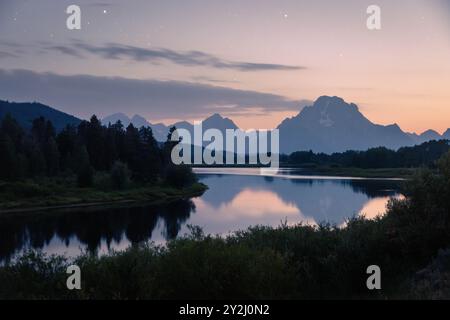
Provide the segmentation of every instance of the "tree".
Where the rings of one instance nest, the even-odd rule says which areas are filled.
[[[130,173],[128,168],[127,165],[119,161],[116,161],[113,165],[111,171],[111,180],[113,188],[121,190],[126,188],[130,181]]]
[[[77,175],[77,183],[79,187],[90,187],[93,185],[94,175],[94,170],[91,165],[87,164],[83,166],[82,166],[79,171]]]
[[[44,117],[40,117],[34,120],[33,120],[31,132],[34,138],[39,144],[43,145],[51,138],[55,138],[56,134],[55,135],[55,130],[51,122],[50,121],[46,121]]]
[[[17,161],[18,159],[15,150],[14,145],[10,137],[4,134],[0,134],[0,179],[7,180],[14,180],[18,178],[18,172]]]
[[[1,123],[0,129],[0,133],[1,133],[10,138],[13,145],[17,151],[19,151],[22,145],[24,136],[25,135],[23,130],[19,125],[17,121],[8,113],[9,114],[6,114]]]
[[[105,131],[106,129],[95,115],[93,115],[89,122],[85,121],[81,122],[78,129],[79,142],[86,147],[92,167],[97,170],[105,170],[109,169],[108,165],[105,160]]]
[[[44,154],[46,162],[47,171],[47,175],[50,176],[54,176],[58,174],[59,172],[59,167],[60,155],[58,149],[58,147],[54,138],[50,137],[46,142],[44,145]]]
[[[85,146],[81,146],[78,150],[80,150],[76,153],[77,163],[77,182],[79,187],[89,187],[93,185],[94,171],[93,167],[91,165],[89,160],[89,156]]]
[[[27,145],[27,157],[29,160],[29,175],[33,177],[43,175],[47,172],[46,166],[46,162],[42,151],[39,146],[40,145],[35,144],[33,140],[30,140]]]
[[[151,128],[147,127],[142,127],[139,131],[140,141],[141,139],[140,149],[139,153],[141,158],[143,162],[141,166],[141,170],[140,175],[144,181],[153,181],[157,179],[158,174],[161,170],[161,152],[158,146],[158,144],[153,135]]]
[[[0,128],[0,179],[11,180],[15,180],[23,176],[26,171],[26,160],[22,154],[24,147],[24,132],[15,119],[8,113],[2,120]]]
[[[58,135],[56,139],[56,144],[57,142],[58,149],[60,156],[60,164],[61,170],[65,171],[69,170],[73,172],[76,172],[73,159],[75,155],[76,146],[79,142],[76,127],[69,125],[61,131]]]
[[[189,186],[198,181],[190,166],[184,165],[171,165],[167,168],[166,173],[166,182],[171,186],[181,189]]]
[[[135,128],[131,123],[125,130],[120,122],[104,127],[95,115],[91,117],[90,121],[83,121],[77,126],[67,126],[57,135],[51,122],[42,117],[33,120],[31,130],[26,133],[9,114],[1,122],[0,129],[0,179],[16,180],[22,177],[55,176],[63,172],[76,174],[78,185],[84,187],[92,186],[95,171],[109,171],[115,187],[119,189],[124,188],[130,179],[140,183],[151,183],[167,179],[171,185],[182,188],[195,181],[195,177],[190,168],[183,166],[176,167],[172,164],[171,157],[172,148],[181,141],[171,141],[175,128],[171,128],[166,142],[162,146],[155,140],[151,127]]]

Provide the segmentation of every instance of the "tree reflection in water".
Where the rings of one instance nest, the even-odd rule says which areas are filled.
[[[158,224],[162,222],[164,226],[162,236],[167,240],[175,238],[178,234],[182,226],[189,218],[192,212],[195,212],[195,204],[190,200],[184,200],[175,202],[162,206],[140,206],[107,208],[94,208],[72,211],[55,211],[46,213],[30,214],[19,216],[15,214],[0,216],[0,260],[7,261],[16,253],[28,248],[42,249],[56,236],[68,247],[75,237],[84,246],[88,252],[95,254],[104,240],[109,250],[113,241],[118,243],[125,237],[131,244],[135,244],[152,239],[153,233]]]

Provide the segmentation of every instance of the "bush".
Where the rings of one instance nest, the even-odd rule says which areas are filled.
[[[86,254],[76,259],[72,263],[61,257],[30,253],[21,258],[17,264],[0,267],[0,299],[14,299],[18,298],[39,299],[162,299],[188,298],[193,299],[256,298],[277,299],[286,297],[294,291],[295,275],[283,256],[271,250],[254,250],[246,246],[228,244],[225,239],[208,236],[201,240],[186,238],[172,241],[170,248],[164,249],[150,245],[134,246],[123,252],[116,252],[99,258]],[[67,275],[65,271],[69,264],[77,264],[82,269],[82,290],[69,291],[65,286]]]
[[[116,161],[113,165],[111,169],[111,177],[112,187],[115,189],[123,190],[124,189],[129,185],[130,179],[130,172],[127,165],[119,161]]]
[[[25,198],[40,197],[50,194],[53,190],[47,186],[41,185],[31,181],[26,181],[22,182],[0,183],[0,192],[4,198],[6,196],[13,199],[19,197]]]
[[[77,175],[77,182],[78,186],[83,188],[86,187],[91,187],[93,186],[94,176],[94,169],[89,165],[84,165],[79,171]]]

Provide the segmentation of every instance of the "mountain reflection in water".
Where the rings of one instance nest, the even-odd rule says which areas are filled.
[[[111,249],[122,250],[131,245],[150,240],[160,244],[187,232],[187,225],[197,225],[203,228],[206,233],[223,234],[245,228],[252,225],[264,225],[277,226],[284,221],[290,224],[302,222],[312,224],[323,222],[329,222],[341,225],[351,216],[362,214],[369,218],[384,213],[386,204],[390,197],[399,197],[401,181],[302,176],[289,172],[278,175],[260,175],[249,169],[238,170],[233,172],[213,170],[209,172],[202,171],[199,177],[209,188],[203,196],[190,200],[176,202],[160,206],[149,206],[139,205],[130,207],[108,208],[96,208],[21,215],[13,214],[0,216],[0,261],[6,261],[16,254],[32,248],[40,249],[49,254],[56,253],[74,257],[84,251],[102,254]]]

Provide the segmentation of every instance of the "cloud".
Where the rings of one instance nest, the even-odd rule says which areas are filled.
[[[288,71],[303,70],[307,68],[303,66],[297,66],[267,63],[230,61],[223,59],[211,54],[200,51],[177,51],[165,48],[145,48],[115,43],[109,43],[102,45],[92,45],[80,40],[72,39],[71,44],[56,44],[46,41],[40,41],[36,43],[35,48],[40,52],[54,52],[78,58],[88,58],[83,54],[91,54],[109,60],[130,60],[138,62],[148,62],[154,64],[159,64],[162,62],[168,62],[183,66],[194,67],[208,67],[218,69],[224,69],[235,70],[245,72],[272,71]],[[11,41],[0,41],[0,45],[12,49],[23,49],[33,50],[33,46],[29,45],[25,45]]]
[[[277,64],[265,63],[243,62],[230,61],[222,59],[216,56],[200,51],[177,51],[165,48],[145,48],[115,43],[110,43],[100,46],[92,45],[78,40],[73,42],[70,46],[63,46],[61,45],[52,47],[58,52],[73,55],[75,51],[80,51],[100,56],[105,59],[127,59],[142,62],[148,62],[157,64],[163,61],[170,62],[178,65],[187,66],[204,66],[219,69],[228,69],[242,71],[290,71],[307,69],[303,66],[296,66]],[[50,46],[44,49],[52,49]]]
[[[225,84],[228,83],[228,84],[233,83],[240,83],[239,81],[235,80],[225,80],[212,78],[205,76],[194,76],[190,78],[192,79],[192,80],[200,82],[221,83]]]
[[[97,54],[106,59],[121,59],[126,58],[138,61],[145,61],[157,63],[164,60],[180,65],[187,66],[207,66],[219,69],[230,69],[242,71],[262,71],[281,70],[283,71],[304,69],[305,67],[274,64],[243,62],[237,62],[227,61],[206,53],[199,51],[180,52],[168,49],[161,48],[155,49],[150,49],[126,45],[111,43],[101,46],[94,46],[83,43],[79,43],[77,46],[93,54]]]
[[[0,51],[0,59],[7,58],[16,58],[19,57],[15,54],[10,53],[8,52]]]
[[[102,117],[116,112],[137,113],[153,121],[170,118],[174,119],[201,118],[215,112],[235,112],[251,114],[256,108],[258,112],[265,111],[297,111],[309,101],[293,101],[278,95],[252,91],[240,90],[204,84],[178,81],[140,80],[115,77],[109,77],[82,75],[60,75],[52,73],[42,73],[26,70],[0,70],[0,98],[15,101],[38,101],[83,118],[88,118],[94,113]]]
[[[45,46],[41,49],[43,49],[47,51],[56,51],[73,57],[80,58],[84,58],[82,54],[79,53],[76,49],[66,46],[56,45],[52,45],[54,46]]]

